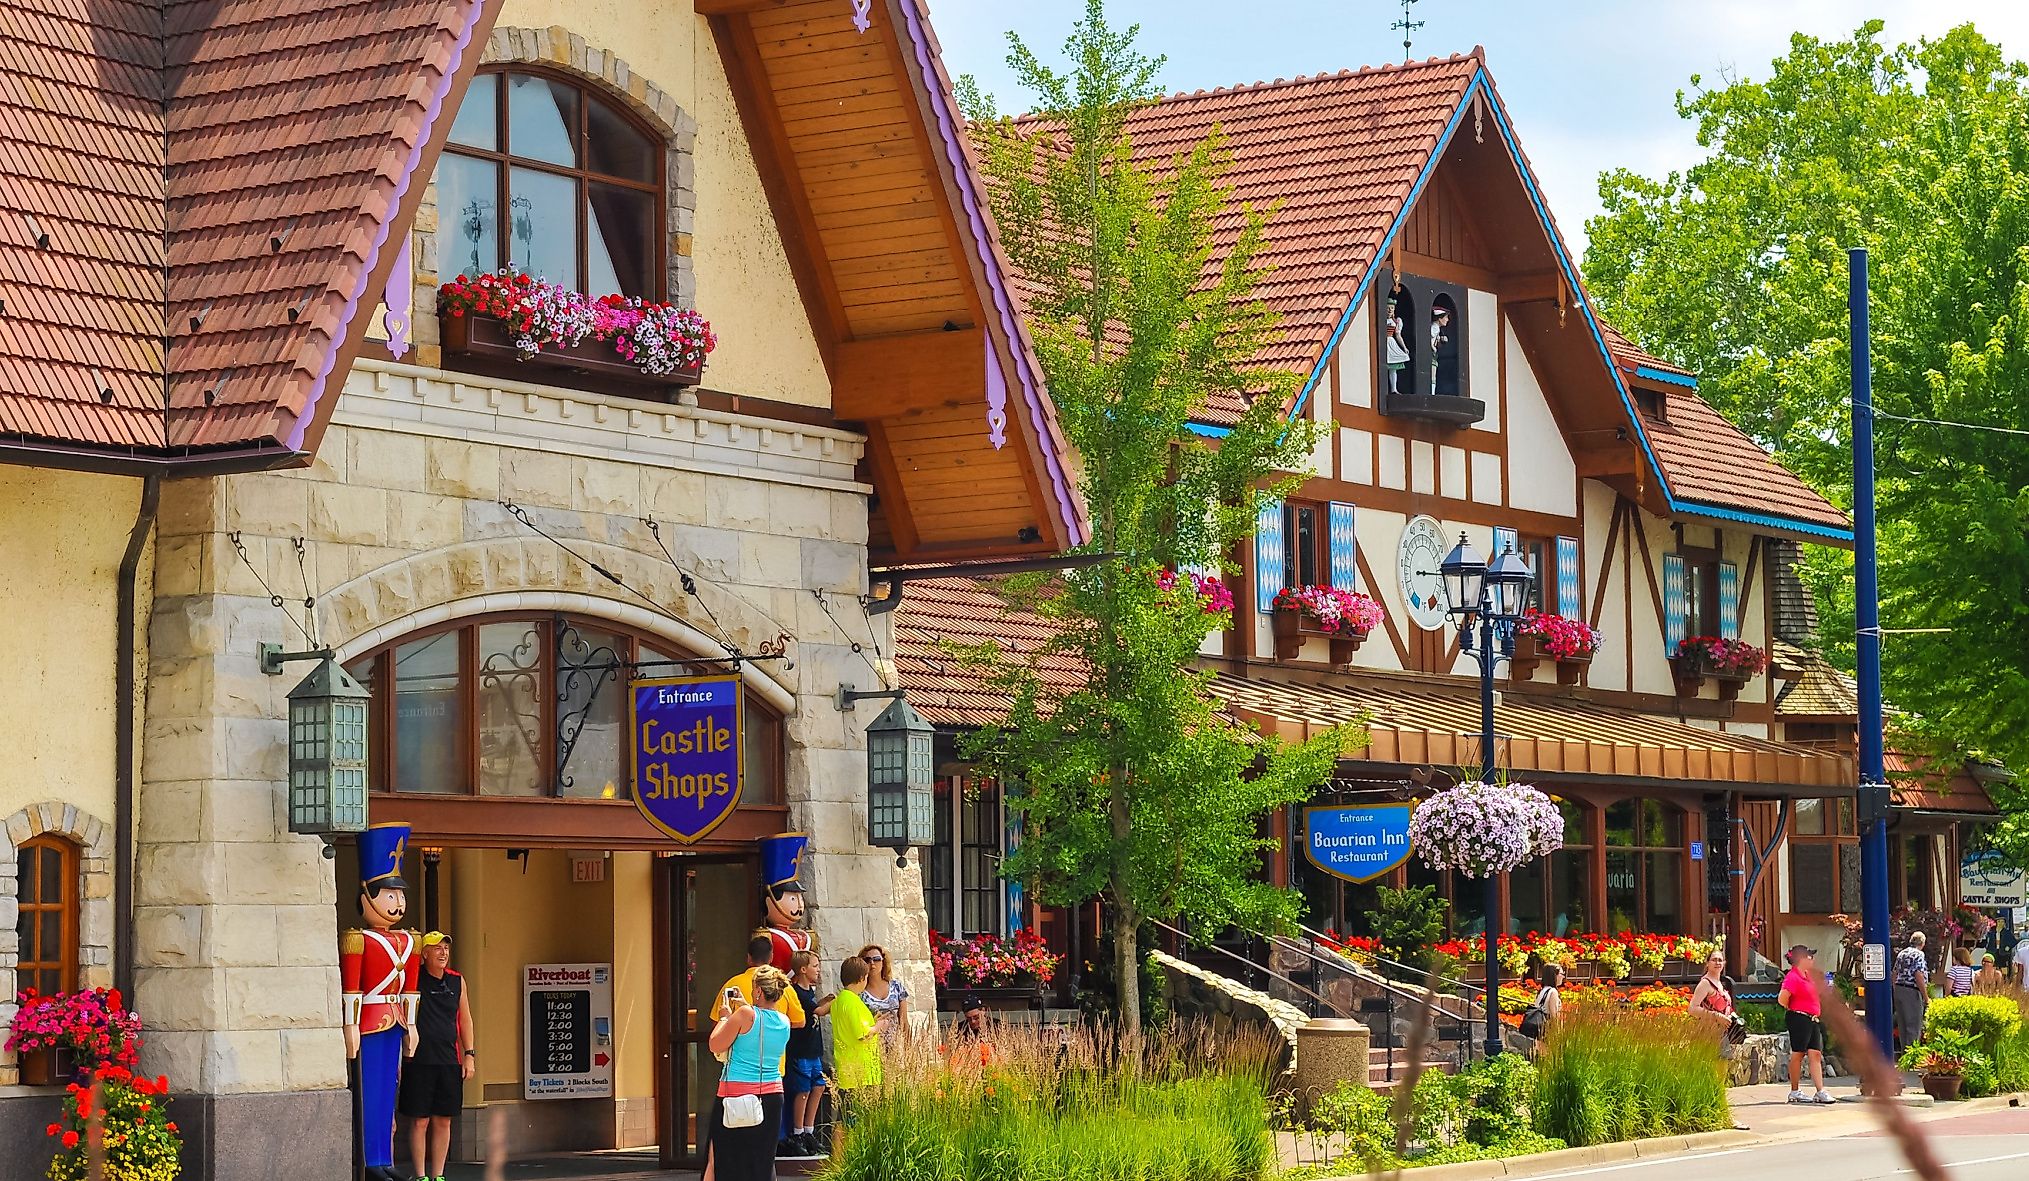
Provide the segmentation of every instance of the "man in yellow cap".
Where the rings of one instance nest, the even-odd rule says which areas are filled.
[[[472,1018],[461,974],[449,968],[451,937],[439,931],[427,932],[420,939],[423,969],[419,977],[417,1020],[418,1046],[401,1077],[399,1111],[411,1120],[410,1144],[417,1181],[443,1181],[453,1121],[462,1107],[462,1082],[474,1076],[476,1059]]]

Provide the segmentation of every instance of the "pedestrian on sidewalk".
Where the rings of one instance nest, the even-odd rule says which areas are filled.
[[[1897,1053],[1921,1040],[1927,1008],[1930,974],[1925,950],[1926,936],[1921,930],[1910,933],[1907,947],[1897,953],[1891,978],[1895,1032],[1895,1046]]]
[[[721,994],[721,1007],[725,1012],[710,1033],[708,1045],[713,1054],[724,1054],[726,1064],[710,1114],[707,1137],[710,1161],[717,1181],[774,1181],[777,1140],[782,1121],[783,1089],[782,1067],[792,1026],[787,1015],[776,1008],[790,988],[788,977],[770,964],[762,964],[751,969],[752,1003],[730,984]]]
[[[1991,951],[1982,954],[1982,966],[1973,979],[1974,994],[1983,996],[2002,995],[2007,991],[2007,977],[1996,967],[1996,958]]]
[[[908,1002],[911,994],[904,984],[895,978],[893,961],[884,948],[878,945],[868,945],[859,951],[858,956],[867,966],[869,975],[866,989],[860,995],[881,1025],[883,1043],[892,1046],[897,1040],[908,1036]]]
[[[1724,977],[1726,961],[1724,952],[1716,951],[1707,957],[1703,974],[1694,987],[1689,1003],[1689,1012],[1712,1022],[1717,1029],[1730,1035],[1731,1028],[1738,1020],[1733,999]]]
[[[475,1073],[474,1026],[461,974],[449,968],[451,938],[438,930],[421,936],[422,971],[419,975],[416,1052],[402,1071],[398,1093],[397,1112],[410,1120],[410,1148],[417,1181],[443,1181],[450,1144],[452,1122],[462,1109],[462,1084]]]
[[[879,1085],[882,1077],[881,1038],[876,1018],[864,1000],[869,974],[868,964],[857,956],[847,958],[840,966],[840,980],[843,991],[833,999],[831,1014],[833,1057],[836,1068],[834,1102],[835,1119],[830,1149],[835,1160],[841,1156],[844,1133],[851,1127],[857,1094],[862,1088]]]
[[[1794,1104],[1832,1104],[1837,1102],[1823,1086],[1823,1052],[1825,1043],[1819,990],[1821,986],[1815,970],[1815,950],[1799,943],[1788,951],[1787,958],[1791,966],[1781,985],[1776,1001],[1787,1011],[1787,1027],[1790,1044],[1789,1075],[1791,1087],[1787,1102]],[[1807,1060],[1815,1094],[1807,1097],[1802,1088],[1802,1069]]]
[[[785,1155],[804,1158],[819,1156],[816,1140],[816,1121],[827,1083],[824,1071],[821,1031],[816,1019],[829,1013],[833,997],[819,997],[816,992],[819,970],[817,954],[803,950],[792,954],[792,986],[807,1017],[806,1025],[792,1031],[789,1042],[786,1078],[790,1127]]]
[[[1523,1015],[1520,1028],[1522,1035],[1539,1043],[1561,1014],[1561,986],[1564,981],[1564,970],[1561,964],[1545,963],[1540,970],[1542,985],[1530,1007]]]
[[[1952,955],[1953,963],[1946,969],[1947,983],[1945,995],[1955,997],[1972,995],[1975,970],[1972,964],[1971,951],[1967,947],[1962,946],[1954,948]]]

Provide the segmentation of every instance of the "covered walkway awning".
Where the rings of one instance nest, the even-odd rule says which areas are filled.
[[[1499,762],[1505,768],[1544,782],[1615,784],[1664,788],[1744,791],[1753,796],[1826,796],[1853,792],[1856,777],[1852,758],[1840,751],[1776,742],[1570,700],[1507,694],[1495,709]],[[1299,741],[1331,725],[1364,724],[1372,741],[1349,760],[1417,767],[1457,768],[1480,764],[1480,706],[1476,696],[1409,682],[1398,685],[1340,684],[1242,678],[1222,673],[1212,679],[1210,690],[1236,716],[1271,734]]]

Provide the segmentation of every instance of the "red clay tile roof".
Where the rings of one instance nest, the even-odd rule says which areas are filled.
[[[907,582],[894,618],[897,672],[913,706],[935,725],[970,728],[991,724],[1005,718],[1008,697],[994,682],[993,673],[953,656],[946,645],[967,646],[996,641],[1009,658],[1030,659],[1059,632],[1061,625],[1031,613],[1011,609],[987,579],[947,578]],[[1039,658],[1044,686],[1067,692],[1084,683],[1085,665],[1075,657],[1053,652]]]
[[[31,0],[0,0],[0,300],[0,441],[58,444],[151,459],[242,448],[295,449],[303,443],[299,419],[322,395],[343,344],[375,297],[366,289],[450,85],[466,43],[484,34],[498,0]]]
[[[1836,529],[1851,528],[1849,518],[1690,389],[1662,381],[1649,384],[1664,397],[1665,422],[1644,419],[1642,424],[1671,491],[1678,500],[1767,514]],[[1602,323],[1615,359],[1631,380],[1637,367],[1656,368],[1684,375],[1685,371],[1651,356],[1619,333]]]
[[[1307,372],[1317,363],[1339,320],[1482,62],[1477,48],[1473,54],[1174,95],[1133,114],[1126,125],[1139,161],[1158,166],[1192,149],[1216,128],[1225,136],[1232,159],[1226,178],[1234,207],[1276,208],[1257,264],[1271,268],[1256,291],[1281,316],[1280,337],[1256,359],[1262,366]],[[1222,220],[1212,265],[1223,259],[1242,229],[1237,213]],[[1241,412],[1236,403],[1208,407],[1201,418],[1229,425]],[[1023,119],[1024,128],[1048,129],[1047,120]]]
[[[1982,784],[1974,778],[1967,765],[1945,766],[1891,750],[1884,754],[1884,765],[1889,777],[1893,804],[1898,807],[1930,811],[1990,815],[1997,814],[1998,810]]]

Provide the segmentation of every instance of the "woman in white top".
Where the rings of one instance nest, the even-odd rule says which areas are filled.
[[[857,955],[867,963],[869,971],[867,986],[861,998],[876,1017],[876,1028],[882,1035],[884,1042],[892,1041],[898,1032],[907,1033],[909,991],[901,982],[893,978],[893,964],[885,949],[878,945],[867,945]]]

